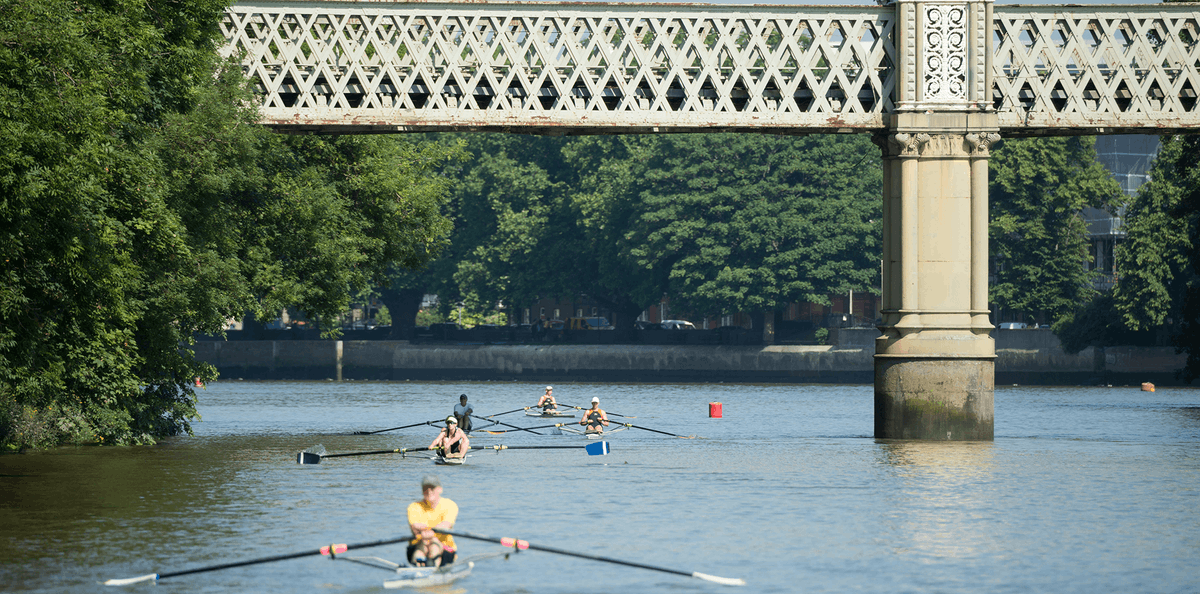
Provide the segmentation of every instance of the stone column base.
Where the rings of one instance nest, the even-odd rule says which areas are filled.
[[[994,359],[950,358],[937,357],[913,358],[898,356],[876,356],[875,364],[875,437],[881,439],[945,440],[949,441],[990,440],[994,439]]]

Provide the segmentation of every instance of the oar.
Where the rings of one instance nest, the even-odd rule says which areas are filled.
[[[373,431],[358,431],[351,434],[356,435],[368,435],[402,429],[410,428],[425,425],[431,425],[436,422],[443,420],[441,419],[436,419],[434,420],[408,425]]]
[[[473,446],[469,449],[476,450],[512,450],[523,449],[527,450],[538,449],[585,449],[589,456],[602,455],[607,455],[610,451],[609,443],[605,441],[600,441],[581,446],[507,446],[503,445]]]
[[[318,464],[324,458],[386,454],[399,453],[404,454],[410,452],[427,451],[431,449],[427,447],[420,447],[416,448],[404,448],[385,450],[354,452],[335,454],[328,454],[311,451],[298,452],[297,463],[302,464]],[[319,445],[315,447],[324,450]]]
[[[494,423],[502,425],[516,429],[527,431],[536,435],[544,435],[530,429],[517,426],[493,420],[494,419],[488,419],[474,415],[471,415],[471,417],[483,420],[488,420]]]
[[[482,418],[488,419],[492,419],[492,417],[504,415],[528,410],[534,407],[524,407],[509,411],[498,413],[484,417]]]
[[[605,412],[609,415],[625,418],[639,418],[635,416],[620,415],[622,414],[606,411]],[[565,407],[583,411],[586,410],[590,410],[590,407],[583,407],[568,405],[563,404]]]
[[[630,427],[662,434],[679,438],[686,439],[695,439],[697,436],[683,436],[654,429],[639,426],[627,423],[615,423],[620,426]]]
[[[103,584],[113,586],[122,586],[147,581],[155,581],[166,578],[211,571],[291,559],[314,555],[321,555],[334,557],[351,549],[357,549],[388,545],[411,540],[414,537],[410,534],[402,537],[359,544],[333,544],[313,550],[216,565],[166,573],[156,573],[130,578],[109,579]]]
[[[517,550],[537,550],[586,559],[605,562],[701,579],[707,581],[730,586],[745,585],[745,581],[739,578],[728,578],[710,575],[697,572],[689,572],[625,561],[606,557],[573,552],[541,545],[535,545],[526,541],[512,538],[496,538],[434,528],[435,532],[452,536],[497,543],[503,546]]]
[[[560,424],[550,424],[548,425],[537,426],[525,428],[518,428],[518,429],[525,430],[542,429],[555,427]],[[499,434],[511,432],[517,429],[510,429],[511,430],[497,431],[485,431],[489,433],[495,434]]]

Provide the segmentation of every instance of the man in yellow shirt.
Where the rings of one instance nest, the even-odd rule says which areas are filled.
[[[458,513],[458,506],[450,499],[441,497],[443,489],[438,478],[433,475],[426,475],[421,482],[423,499],[409,504],[407,511],[408,522],[414,536],[407,549],[407,556],[409,563],[415,566],[431,566],[436,567],[453,563],[456,552],[456,547],[452,536],[434,533],[433,529],[452,530]]]

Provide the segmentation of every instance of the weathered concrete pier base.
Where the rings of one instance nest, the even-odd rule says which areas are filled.
[[[994,433],[993,405],[995,360],[897,359],[878,359],[875,366],[875,436],[881,438],[963,440],[992,440]]]

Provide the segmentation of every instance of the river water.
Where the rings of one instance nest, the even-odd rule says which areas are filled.
[[[596,395],[605,409],[636,425],[700,439],[680,439],[637,428],[612,433],[608,456],[590,456],[583,448],[474,452],[464,467],[444,468],[419,455],[380,455],[326,459],[319,465],[297,465],[296,453],[320,443],[330,453],[427,446],[436,431],[427,426],[367,436],[346,434],[444,418],[463,392],[482,416],[533,404],[545,386],[523,383],[291,382],[223,381],[202,391],[195,436],[171,439],[152,447],[74,448],[0,458],[0,590],[7,592],[333,592],[380,592],[388,571],[315,556],[163,579],[155,585],[101,587],[104,579],[167,572],[309,550],[331,543],[365,543],[404,535],[406,505],[420,496],[420,476],[436,472],[461,510],[456,529],[663,567],[746,579],[742,590],[675,575],[532,551],[480,562],[474,573],[439,593],[572,593],[781,592],[992,593],[1200,592],[1200,391],[1182,389],[1001,387],[995,394],[996,440],[989,443],[880,442],[872,438],[873,395],[871,386],[556,384],[559,402],[584,406]],[[513,433],[475,438],[475,445],[586,445],[582,436]],[[495,544],[459,540],[463,555],[497,550]],[[360,552],[400,561],[402,544]],[[547,423],[515,412],[498,419],[526,427]],[[709,402],[722,402],[724,418],[708,418]]]

